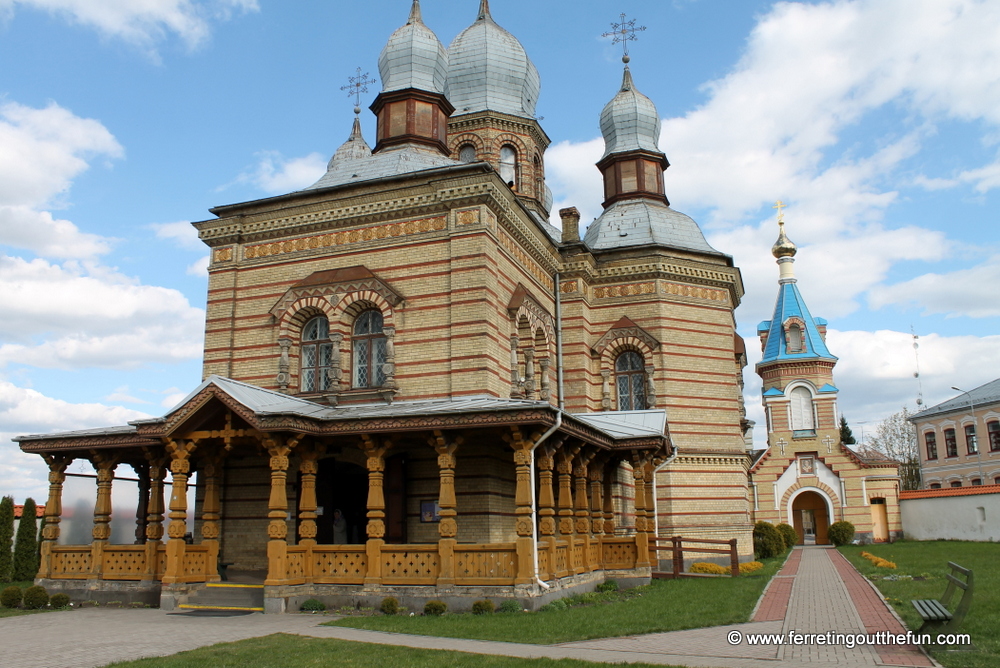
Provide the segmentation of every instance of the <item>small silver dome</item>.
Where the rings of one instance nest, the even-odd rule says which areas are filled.
[[[372,153],[371,149],[363,137],[359,118],[355,117],[351,134],[349,138],[342,146],[338,148],[328,164],[328,170],[333,168],[335,163],[370,157]]]
[[[481,0],[480,12],[476,21],[454,39],[449,48],[448,83],[449,100],[456,109],[456,115],[488,110],[534,119],[540,89],[540,78],[536,68],[517,39],[497,24],[490,14],[488,0]]]
[[[696,222],[688,216],[673,209],[664,203],[647,199],[619,200],[607,208],[586,230],[584,242],[592,250],[599,250],[653,244],[717,255],[723,255],[709,245]]]
[[[407,23],[392,34],[379,57],[378,66],[383,85],[383,92],[413,88],[425,91],[443,94],[447,94],[448,55],[439,39],[422,21],[419,0],[414,0]]]
[[[653,102],[635,88],[630,71],[626,66],[624,73],[622,87],[619,93],[606,105],[601,114],[600,126],[607,147],[602,159],[614,153],[622,153],[635,150],[646,150],[660,153],[658,144],[661,126],[661,120]]]

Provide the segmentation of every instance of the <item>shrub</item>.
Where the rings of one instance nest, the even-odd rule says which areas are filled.
[[[0,502],[0,582],[10,582],[12,578],[12,544],[14,533],[14,507],[13,498],[5,495]]]
[[[474,601],[472,608],[472,612],[477,615],[492,614],[495,608],[493,602],[488,599]]]
[[[596,586],[596,591],[601,592],[611,592],[619,590],[619,586],[616,580],[612,579],[608,579]]]
[[[386,615],[396,615],[399,611],[399,604],[397,599],[391,596],[383,599],[380,605],[380,611]]]
[[[763,568],[763,564],[758,561],[754,561],[740,564],[740,570],[741,574],[751,573]]]
[[[24,591],[23,598],[23,606],[27,609],[40,609],[48,606],[49,602],[49,595],[43,587],[35,585],[28,588]]]
[[[53,608],[64,608],[69,606],[70,598],[67,594],[61,592],[52,595],[49,600],[49,605]]]
[[[22,590],[17,586],[11,586],[4,589],[0,594],[0,603],[6,608],[16,608],[20,606],[22,601]]]
[[[509,599],[505,599],[498,608],[498,612],[503,613],[514,613],[521,612],[522,608],[520,604],[517,600]]]
[[[763,521],[758,521],[754,527],[753,533],[754,549],[757,557],[762,559],[775,557],[785,551],[785,544],[784,539],[778,530],[770,523]]]
[[[313,612],[320,612],[326,610],[326,605],[322,602],[314,598],[310,598],[302,603],[300,606],[300,611]]]
[[[557,611],[566,609],[568,605],[565,599],[557,599],[539,608],[539,611],[542,612]]]
[[[839,521],[830,525],[828,529],[828,536],[830,541],[836,546],[846,545],[852,541],[855,534],[855,528],[852,523],[845,521]]]
[[[867,552],[862,552],[861,556],[869,561],[876,567],[894,569],[898,566],[893,562],[887,560]]]
[[[22,511],[22,516],[18,524],[13,554],[13,581],[20,581],[33,580],[39,571],[37,536],[37,509],[34,500],[30,497],[25,500]]]
[[[780,523],[775,527],[783,537],[786,549],[792,547],[798,543],[798,534],[792,526],[786,523]]]
[[[424,607],[424,615],[431,616],[442,616],[447,610],[447,604],[439,600],[429,600]]]
[[[689,570],[690,573],[712,574],[725,575],[730,573],[730,570],[718,564],[707,562],[697,562],[692,564]]]

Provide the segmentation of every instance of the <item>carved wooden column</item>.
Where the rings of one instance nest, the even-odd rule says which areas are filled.
[[[514,451],[514,461],[516,469],[515,511],[516,519],[516,549],[518,560],[517,573],[515,577],[515,584],[530,584],[535,576],[534,567],[534,553],[535,539],[532,522],[531,487],[533,483],[530,470],[533,454],[532,449],[533,439],[524,438],[519,428],[513,427],[511,431],[510,444]]]
[[[51,550],[59,538],[62,507],[62,494],[66,468],[74,461],[71,457],[60,455],[44,455],[45,460],[49,467],[49,493],[45,508],[45,524],[42,534],[42,542],[40,548],[40,566],[37,578],[45,578],[50,577],[52,568],[51,559]]]
[[[166,548],[166,564],[162,580],[163,584],[182,582],[184,574],[183,569],[187,512],[187,483],[190,471],[190,456],[196,447],[195,441],[169,440],[166,446],[171,458],[170,465],[172,476],[172,488],[169,509],[170,522],[167,531],[169,539]]]
[[[559,521],[559,532],[561,536],[568,537],[572,546],[572,537],[574,532],[572,486],[572,461],[579,448],[564,444],[557,454],[556,461],[556,466],[559,477],[558,511]]]
[[[573,474],[575,485],[575,533],[582,538],[583,543],[582,552],[582,558],[574,569],[574,574],[592,570],[589,557],[590,538],[589,505],[587,490],[587,483],[588,463],[593,455],[583,450],[578,456],[574,464]]]
[[[314,575],[314,567],[312,549],[316,545],[317,527],[316,522],[317,514],[316,479],[318,472],[318,460],[324,450],[323,446],[316,446],[301,452],[299,469],[301,484],[301,492],[299,498],[299,537],[298,544],[306,549],[303,558],[303,568],[306,584],[312,584]]]
[[[204,493],[202,507],[202,525],[201,529],[202,543],[209,549],[206,558],[207,581],[218,581],[222,579],[218,573],[220,528],[219,523],[221,509],[220,504],[219,478],[221,474],[222,462],[222,456],[207,458],[200,470],[199,479],[204,475]]]
[[[268,573],[264,585],[282,585],[287,578],[287,519],[288,515],[287,484],[287,473],[289,465],[289,455],[298,442],[298,438],[283,438],[279,436],[267,435],[262,442],[270,456],[271,484],[268,506],[269,512],[267,555],[268,559]]]
[[[593,541],[598,543],[598,563],[593,564],[594,569],[603,568],[603,551],[600,537],[604,530],[602,495],[604,468],[603,457],[590,464],[588,471],[590,486],[590,518],[589,522]]]
[[[146,458],[149,462],[148,473],[150,484],[149,502],[147,509],[146,538],[146,572],[143,579],[150,580],[157,579],[158,554],[159,548],[162,544],[164,513],[163,483],[166,473],[167,457],[154,456],[148,453]]]
[[[131,466],[137,477],[138,481],[138,499],[136,511],[136,528],[134,533],[136,545],[145,544],[146,540],[146,528],[148,521],[148,510],[150,486],[148,464],[142,463],[131,463]]]
[[[383,479],[385,464],[384,455],[391,445],[389,441],[380,444],[372,437],[364,434],[362,447],[367,457],[368,482],[367,515],[368,520],[366,531],[368,538],[366,543],[367,561],[367,572],[364,582],[365,586],[377,586],[381,584],[381,566],[382,562],[381,549],[384,544],[385,528],[385,505],[383,485]]]
[[[537,458],[536,465],[539,477],[539,494],[538,498],[539,514],[539,534],[545,538],[548,567],[545,574],[545,579],[555,578],[556,539],[555,502],[553,491],[553,471],[555,464],[554,453],[557,447],[542,445]]]
[[[637,555],[636,568],[643,568],[649,567],[649,536],[646,532],[646,512],[645,508],[646,494],[645,471],[646,455],[633,453],[634,506],[635,511],[635,535]]]
[[[114,473],[118,463],[117,459],[98,454],[93,457],[92,461],[97,473],[97,495],[94,513],[94,524],[92,532],[91,578],[101,579],[103,571],[103,551],[110,538],[111,532],[110,524],[112,508],[111,497]]]
[[[437,584],[440,588],[455,585],[456,569],[454,552],[457,541],[457,502],[455,493],[454,472],[456,465],[455,452],[464,440],[458,436],[451,444],[446,440],[442,431],[435,430],[429,442],[438,454],[439,478],[439,487],[438,504],[440,508],[439,539],[438,544],[440,568]]]
[[[658,538],[656,531],[657,524],[656,517],[656,492],[654,468],[653,462],[651,460],[646,463],[644,468],[646,523],[646,532],[649,537],[650,543],[650,560],[654,570],[658,565],[658,554],[656,550],[656,545],[654,541]]]
[[[619,460],[613,460],[605,466],[604,478],[603,482],[604,486],[603,501],[603,525],[604,535],[612,537],[616,535],[616,526],[614,508],[614,485],[617,480],[618,472],[620,464]]]

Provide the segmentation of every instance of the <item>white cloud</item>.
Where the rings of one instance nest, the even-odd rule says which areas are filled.
[[[0,380],[0,462],[0,488],[3,494],[13,494],[18,500],[30,495],[42,503],[47,496],[47,468],[39,456],[23,453],[10,439],[16,436],[124,424],[128,421],[150,417],[148,414],[118,406],[110,406],[98,403],[76,404],[48,397],[34,390],[18,387],[5,380]]]
[[[929,273],[904,282],[874,288],[870,295],[870,303],[876,309],[890,304],[905,305],[912,303],[922,306],[926,313],[942,314],[980,318],[1000,316],[1000,292],[996,289],[1000,282],[1000,256],[993,256],[989,261],[970,268],[942,274]]]
[[[53,103],[40,110],[11,102],[0,105],[0,202],[0,244],[26,249],[45,256],[65,258],[88,258],[108,252],[112,240],[97,235],[81,232],[72,222],[54,217],[47,209],[59,206],[73,179],[88,168],[88,158],[121,158],[124,154],[122,147],[102,124],[92,119],[84,119]]]
[[[205,245],[199,238],[197,229],[188,221],[179,221],[170,223],[154,223],[149,226],[154,231],[157,238],[170,241],[179,247],[186,250],[201,251],[205,250]]]
[[[299,190],[313,184],[326,172],[328,159],[316,152],[302,157],[286,159],[278,151],[262,151],[257,154],[258,162],[251,170],[238,177],[237,182],[249,182],[269,194],[282,194]]]
[[[62,266],[39,259],[28,261],[20,258],[0,256],[0,311],[5,315],[0,321],[0,336],[7,342],[0,346],[0,365],[15,363],[51,368],[76,368],[94,366],[109,368],[130,368],[152,361],[171,362],[200,357],[205,313],[191,306],[181,293],[173,289],[144,285],[111,269],[97,266],[85,267],[71,263]]]
[[[96,30],[105,36],[116,38],[147,49],[171,34],[178,36],[190,47],[198,46],[209,37],[211,20],[228,20],[234,11],[251,12],[260,10],[256,0],[43,0],[0,0],[0,12],[13,13],[16,8],[30,8],[45,11]]]
[[[124,385],[117,388],[109,395],[103,398],[105,401],[117,403],[125,403],[148,404],[149,402],[138,398],[130,394],[130,390],[128,385]]]
[[[208,277],[208,269],[210,262],[210,256],[206,255],[191,264],[186,268],[185,273],[192,276],[203,277]]]

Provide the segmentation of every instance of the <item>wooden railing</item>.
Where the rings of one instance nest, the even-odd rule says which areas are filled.
[[[49,577],[53,579],[89,579],[92,568],[92,549],[90,545],[83,546],[51,546],[51,552]]]
[[[650,538],[651,552],[657,553],[657,560],[659,551],[671,550],[672,556],[672,573],[659,575],[662,577],[671,577],[678,578],[684,575],[684,552],[703,554],[725,554],[730,556],[730,569],[732,577],[738,577],[740,573],[736,539],[726,540],[696,539],[686,538],[675,536],[671,538]],[[719,547],[697,547],[701,545],[727,546],[725,548]]]
[[[426,545],[383,545],[381,549],[381,580],[383,584],[416,585],[435,585],[440,572],[438,544],[428,544]]]
[[[607,570],[626,570],[634,568],[637,561],[637,550],[634,535],[624,537],[602,537],[600,542],[601,552],[601,560],[603,568]]]
[[[516,545],[512,543],[501,544],[457,545],[454,550],[456,566],[456,585],[512,585],[516,576],[517,562]]]
[[[165,546],[161,543],[154,543],[135,545],[107,545],[97,544],[77,546],[51,546],[47,548],[49,555],[49,574],[39,574],[54,579],[79,579],[84,580],[94,578],[113,581],[159,580],[163,575],[166,563]],[[95,556],[99,561],[99,572],[94,572]]]

